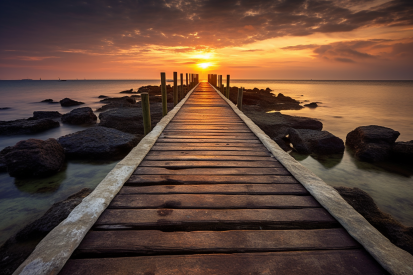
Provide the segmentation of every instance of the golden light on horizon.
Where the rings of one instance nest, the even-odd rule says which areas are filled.
[[[196,64],[203,69],[205,69],[211,66],[212,64],[209,62],[206,62],[202,63]]]

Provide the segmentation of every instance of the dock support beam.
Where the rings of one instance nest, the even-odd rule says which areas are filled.
[[[147,135],[151,130],[151,118],[150,113],[149,94],[147,93],[142,93],[141,96],[141,100],[143,117],[144,131],[144,135]]]
[[[178,93],[177,76],[177,72],[173,72],[173,79],[174,83],[173,94],[174,105],[175,107],[178,103]]]
[[[166,81],[166,77],[165,72],[162,72],[161,75],[161,86],[162,104],[162,115],[165,116],[166,116],[168,112],[167,105],[167,96]]]

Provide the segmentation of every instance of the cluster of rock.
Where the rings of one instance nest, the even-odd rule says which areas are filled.
[[[371,162],[377,162],[384,161],[391,158],[406,159],[412,160],[413,156],[413,140],[408,142],[396,142],[396,141],[400,134],[399,132],[389,128],[375,125],[371,125],[369,126],[361,126],[347,134],[346,140],[346,144],[353,149],[355,157],[361,160]]]
[[[65,114],[61,117],[61,121],[64,123],[76,125],[90,124],[94,124],[97,120],[97,116],[95,115],[90,107],[85,107],[81,108],[74,109],[70,112],[66,114]]]

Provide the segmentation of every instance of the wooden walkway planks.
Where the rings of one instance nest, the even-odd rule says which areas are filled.
[[[384,270],[359,246],[327,211],[323,209],[260,142],[244,123],[208,84],[201,83],[166,128],[154,146],[112,202],[97,221],[61,272],[63,274],[291,274],[387,274]]]

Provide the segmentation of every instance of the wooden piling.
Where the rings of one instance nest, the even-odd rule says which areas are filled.
[[[230,75],[227,75],[227,80],[226,78],[227,82],[226,92],[225,96],[228,98],[229,98],[230,92]]]
[[[243,93],[243,87],[242,87],[238,89],[238,94],[237,105],[238,109],[242,111],[242,107]]]
[[[179,97],[179,101],[183,99],[182,98],[184,97],[183,80],[183,73],[181,73],[180,76],[180,88]]]
[[[188,77],[188,73],[186,73],[186,84],[185,97],[186,95],[189,91],[190,89],[189,88]]]
[[[162,72],[161,75],[161,86],[162,104],[162,115],[165,116],[166,116],[168,112],[167,105],[167,96],[166,81],[166,77],[165,72]]]
[[[173,94],[174,105],[175,107],[178,103],[178,93],[177,76],[177,72],[173,72],[173,79],[174,83]]]
[[[149,94],[147,93],[142,93],[141,96],[141,101],[143,117],[144,131],[144,135],[147,135],[151,130],[151,117],[150,113]]]

